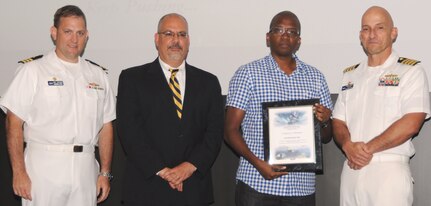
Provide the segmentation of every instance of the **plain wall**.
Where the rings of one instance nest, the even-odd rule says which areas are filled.
[[[89,33],[89,39],[84,56],[109,70],[109,78],[113,90],[117,91],[118,77],[123,69],[153,61],[158,56],[154,44],[154,37],[159,19],[166,13],[177,12],[187,17],[191,44],[187,62],[214,74],[220,79],[223,94],[227,94],[228,82],[238,67],[269,54],[269,50],[266,46],[266,34],[273,16],[283,10],[289,10],[295,13],[301,22],[301,47],[298,52],[299,58],[322,71],[327,80],[331,93],[339,93],[343,69],[357,63],[366,58],[359,43],[359,36],[361,16],[366,9],[373,5],[383,6],[391,13],[395,24],[399,29],[399,35],[394,46],[400,56],[421,60],[425,68],[431,68],[429,50],[431,46],[431,27],[427,25],[426,19],[431,19],[431,0],[365,0],[357,1],[335,0],[311,1],[285,0],[174,0],[57,0],[53,1],[45,0],[34,1],[22,0],[0,0],[0,24],[2,28],[0,35],[0,97],[6,91],[20,60],[42,54],[54,47],[49,35],[55,11],[66,4],[76,4],[86,13]],[[431,73],[427,72],[428,78],[431,79]]]

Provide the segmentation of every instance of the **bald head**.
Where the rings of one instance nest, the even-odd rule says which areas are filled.
[[[167,14],[160,18],[158,25],[158,32],[161,32],[162,26],[165,21],[171,19],[180,19],[185,22],[184,23],[188,28],[188,24],[186,19],[182,15],[175,13],[170,13],[168,14]]]
[[[393,20],[389,12],[385,9],[381,7],[377,6],[373,6],[366,10],[362,17],[362,21],[361,22],[363,26],[370,18],[379,18],[382,23],[384,23],[389,26],[392,27],[394,26]]]
[[[361,26],[360,36],[361,44],[366,54],[368,55],[369,59],[379,60],[373,63],[369,61],[369,65],[379,65],[385,61],[389,57],[392,52],[392,45],[395,41],[398,35],[398,31],[394,24],[391,16],[387,10],[381,7],[373,6],[366,10],[362,17]]]

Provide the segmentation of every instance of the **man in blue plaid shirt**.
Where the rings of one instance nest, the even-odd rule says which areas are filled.
[[[286,167],[271,165],[264,161],[263,124],[261,103],[266,102],[298,100],[303,99],[320,99],[320,104],[315,105],[315,115],[322,125],[321,134],[323,143],[331,141],[332,135],[331,114],[332,104],[328,87],[323,74],[315,68],[299,60],[295,53],[299,48],[301,42],[300,31],[301,27],[299,20],[295,14],[289,11],[283,11],[274,16],[270,24],[270,29],[266,36],[266,42],[271,51],[270,55],[240,67],[231,80],[227,97],[227,111],[225,125],[225,139],[241,157],[237,173],[236,206],[263,206],[281,205],[285,206],[298,205],[310,206],[315,205],[315,173],[309,172],[284,172]]]

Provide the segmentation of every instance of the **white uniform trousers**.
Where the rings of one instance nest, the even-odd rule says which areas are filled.
[[[99,169],[99,165],[95,157],[94,150],[94,146],[75,147],[72,145],[45,145],[29,143],[25,150],[25,161],[26,169],[31,181],[31,191],[32,201],[22,199],[22,206],[96,206],[96,185]]]
[[[347,164],[347,159],[344,164],[341,176],[340,197],[340,206],[411,206],[413,203],[413,180],[409,165],[409,157],[400,155],[390,154],[382,154],[380,155],[375,155],[368,166],[366,166],[359,170],[352,170]]]

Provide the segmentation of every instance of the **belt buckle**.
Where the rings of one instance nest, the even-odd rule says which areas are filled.
[[[73,152],[78,153],[79,152],[83,152],[83,146],[81,145],[74,145],[73,148]]]

